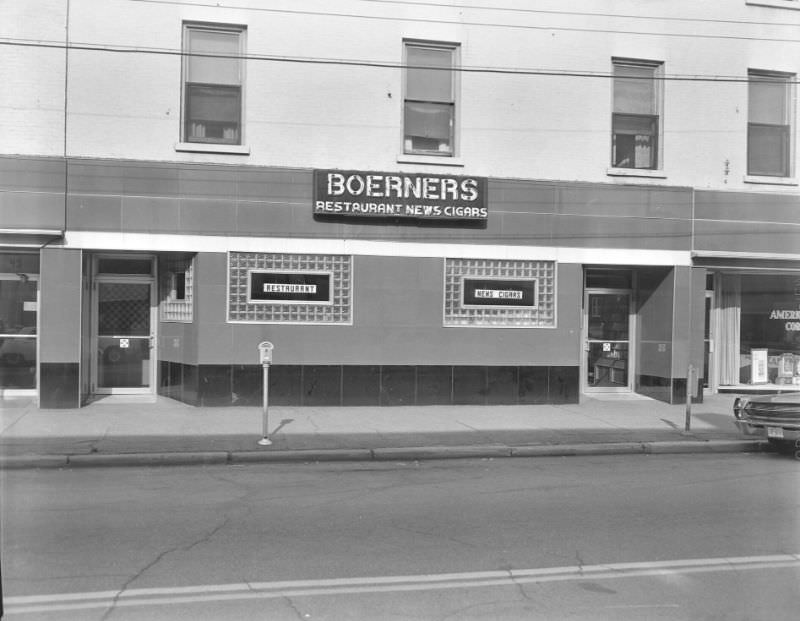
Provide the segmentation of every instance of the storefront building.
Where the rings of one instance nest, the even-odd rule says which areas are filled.
[[[35,397],[42,408],[73,408],[102,397],[170,398],[198,406],[260,405],[262,373],[257,345],[266,339],[274,344],[269,401],[275,405],[572,404],[590,396],[640,394],[671,403],[684,403],[688,393],[800,389],[800,195],[797,190],[796,55],[788,54],[777,32],[800,12],[729,0],[730,22],[760,24],[764,31],[750,48],[718,48],[716,13],[687,1],[670,3],[671,14],[695,25],[691,32],[621,41],[606,29],[580,30],[569,13],[549,12],[555,33],[510,22],[497,31],[463,19],[457,9],[430,2],[428,19],[398,18],[389,7],[372,6],[373,15],[315,13],[312,20],[245,0],[236,9],[196,3],[125,3],[126,18],[87,0],[35,0],[21,19],[19,6],[0,8],[0,22],[18,25],[13,41],[49,40],[48,46],[8,45],[12,62],[0,65],[0,78],[14,86],[1,94],[3,143],[0,147],[0,398]],[[284,36],[300,27],[326,34],[299,42]],[[681,36],[710,52],[687,54]],[[592,13],[591,3],[580,2],[570,10]],[[333,35],[359,30],[358,42]],[[543,65],[535,69],[518,66],[531,57]],[[34,70],[48,72],[47,79],[31,81]],[[717,80],[735,69],[737,79]]]

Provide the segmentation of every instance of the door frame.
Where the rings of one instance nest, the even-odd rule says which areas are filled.
[[[140,255],[103,253],[92,257],[92,271],[91,332],[90,344],[91,360],[91,375],[90,379],[91,393],[98,395],[155,395],[157,376],[157,329],[158,323],[157,270],[157,262],[154,255]],[[99,300],[98,283],[133,284],[148,284],[150,289],[150,308],[149,312],[150,328],[149,340],[150,354],[149,385],[145,387],[100,387],[98,382],[99,364],[98,356],[99,328]],[[98,260],[110,258],[115,259],[149,259],[152,263],[151,275],[117,274],[98,274]]]
[[[580,379],[581,391],[586,394],[611,393],[631,393],[634,389],[634,372],[636,360],[634,342],[635,344],[636,319],[634,289],[606,288],[590,288],[584,287],[583,296],[583,308],[582,319]],[[588,382],[588,354],[591,342],[598,342],[598,339],[590,339],[588,334],[589,314],[589,297],[593,294],[628,295],[628,335],[627,384],[622,386],[590,386]]]

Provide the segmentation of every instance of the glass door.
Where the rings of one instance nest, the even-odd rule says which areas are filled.
[[[97,282],[96,297],[96,345],[94,349],[96,360],[93,366],[95,370],[95,391],[102,394],[124,394],[151,393],[154,385],[154,366],[150,355],[154,344],[153,322],[153,300],[154,286],[152,282],[138,282],[127,279],[104,279]]]
[[[631,390],[630,339],[631,296],[629,292],[595,292],[587,291],[585,295],[585,339],[584,385],[586,392],[626,392]]]

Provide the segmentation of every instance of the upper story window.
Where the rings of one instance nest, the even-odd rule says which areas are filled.
[[[229,145],[242,145],[242,106],[244,27],[199,24],[185,24],[183,46],[184,55],[183,74],[183,141],[190,143],[207,143]]]
[[[458,47],[453,45],[417,42],[405,42],[405,63],[404,130],[404,153],[449,156],[453,156],[455,151],[456,73],[453,69],[456,65]]]
[[[792,143],[794,108],[794,88],[792,84],[794,75],[750,70],[749,73],[747,167],[747,174],[757,176],[790,177],[792,173]]]
[[[653,170],[662,168],[659,155],[661,147],[662,86],[663,64],[651,62],[613,59],[613,76],[612,146],[611,163],[614,168],[646,169]]]

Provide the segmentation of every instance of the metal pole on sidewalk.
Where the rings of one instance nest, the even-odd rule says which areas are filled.
[[[269,370],[272,360],[272,351],[274,347],[272,343],[265,341],[258,345],[260,361],[262,365],[263,373],[263,396],[262,400],[263,410],[262,438],[257,443],[262,446],[270,446],[272,443],[268,436],[269,376]]]
[[[692,399],[695,391],[694,388],[697,382],[695,375],[695,370],[694,365],[689,364],[687,371],[686,400],[685,427],[685,432],[689,432],[691,425],[691,409]]]
[[[268,437],[268,403],[269,395],[268,397],[269,381],[269,364],[264,364],[263,367],[263,401],[262,399],[263,412],[262,439],[258,441],[258,444],[264,446],[273,444]]]

